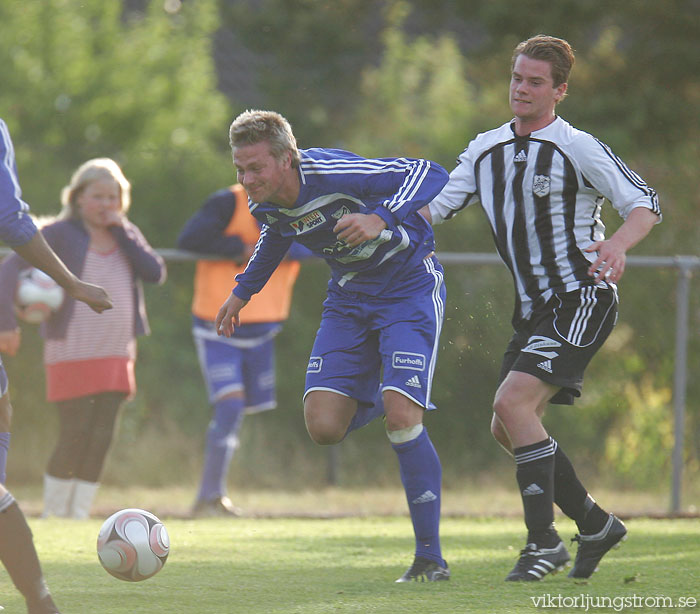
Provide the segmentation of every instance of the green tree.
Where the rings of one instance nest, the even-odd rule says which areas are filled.
[[[19,175],[25,197],[36,214],[57,214],[60,190],[76,167],[90,157],[105,156],[118,160],[133,185],[131,217],[155,247],[173,247],[179,228],[209,193],[235,180],[231,162],[227,131],[233,113],[224,96],[219,92],[211,53],[211,37],[219,18],[214,0],[186,3],[168,13],[160,2],[150,2],[145,12],[123,12],[122,2],[97,0],[25,2],[9,0],[0,4],[3,35],[0,39],[0,114],[8,123],[15,143]],[[139,392],[123,424],[125,436],[176,422],[183,428],[195,424],[197,432],[203,432],[208,414],[190,411],[192,406],[201,405],[204,397],[189,331],[192,268],[171,264],[169,283],[160,288],[146,288],[153,335],[140,341],[137,368]],[[19,356],[9,362],[14,400],[18,408],[16,448],[22,448],[22,436],[35,436],[22,427],[22,419],[51,429],[51,422],[40,419],[46,410],[41,385],[31,385],[43,381],[35,330],[25,328],[25,344]]]
[[[216,77],[211,56],[211,33],[218,21],[215,2],[203,0],[170,14],[154,1],[146,13],[123,13],[121,2],[88,0],[78,4],[65,0],[30,3],[8,0],[0,8],[4,31],[0,44],[0,74],[4,85],[0,94],[0,108],[14,136],[20,177],[27,199],[37,213],[55,213],[60,187],[66,184],[71,172],[88,157],[109,156],[117,159],[134,185],[134,215],[152,240],[161,245],[172,244],[174,232],[199,200],[213,187],[232,178],[227,142],[227,127],[232,113],[224,97],[216,89]]]
[[[231,98],[246,107],[261,106],[281,112],[292,124],[301,147],[330,146],[338,142],[359,98],[359,87],[363,69],[374,61],[381,47],[374,35],[382,28],[381,13],[385,0],[220,0],[222,27],[230,33],[234,41],[253,53],[251,61],[255,87],[243,94],[231,88]],[[234,57],[221,59],[222,70],[242,71]]]

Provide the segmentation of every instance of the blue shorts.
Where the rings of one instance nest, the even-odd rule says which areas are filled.
[[[246,413],[253,413],[276,408],[274,337],[279,330],[278,326],[263,336],[251,338],[223,337],[218,336],[213,324],[200,320],[193,325],[193,336],[201,368],[207,388],[210,403],[215,403],[230,393],[243,391],[244,395]]]
[[[4,396],[7,393],[8,389],[9,382],[1,357],[0,358],[0,397]]]
[[[434,256],[425,259],[417,269],[404,276],[389,288],[383,296],[375,297],[364,294],[348,292],[338,287],[330,288],[307,369],[305,395],[314,390],[331,391],[355,399],[364,406],[373,404],[379,383],[383,381],[382,390],[394,390],[406,396],[423,408],[434,409],[430,401],[433,375],[436,363],[439,337],[444,315],[445,291],[442,267]]]

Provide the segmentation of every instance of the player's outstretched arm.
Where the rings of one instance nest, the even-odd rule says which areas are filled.
[[[98,313],[112,308],[112,302],[106,291],[102,287],[87,283],[82,281],[73,274],[58,257],[46,241],[41,233],[37,232],[28,242],[22,245],[12,247],[16,252],[29,263],[49,275],[73,298],[85,303]]]
[[[626,259],[626,252],[642,240],[659,220],[659,216],[651,210],[643,207],[637,207],[631,211],[626,220],[614,234],[607,240],[595,242],[583,251],[597,254],[597,258],[589,267],[589,274],[598,282],[607,277],[614,283],[618,282],[625,271]]]
[[[215,319],[215,323],[217,334],[229,337],[233,334],[234,328],[240,326],[239,313],[242,308],[249,302],[239,298],[232,292],[228,298],[221,307]]]

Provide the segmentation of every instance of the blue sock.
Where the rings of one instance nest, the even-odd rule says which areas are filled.
[[[442,557],[440,544],[439,531],[441,491],[441,466],[439,457],[424,427],[418,437],[407,442],[392,445],[398,457],[401,477],[405,490],[416,539],[416,555],[432,560],[444,566],[445,562]]]
[[[226,480],[230,463],[238,443],[237,435],[244,417],[244,398],[228,398],[216,402],[214,406],[214,414],[207,431],[204,466],[197,500],[211,500],[226,495]]]
[[[351,432],[360,428],[366,425],[376,418],[380,416],[384,415],[384,407],[382,391],[382,385],[381,382],[372,405],[363,404],[358,402],[358,408],[344,436],[345,438]]]
[[[6,468],[7,458],[10,442],[10,432],[0,432],[0,484],[5,484],[6,478]]]

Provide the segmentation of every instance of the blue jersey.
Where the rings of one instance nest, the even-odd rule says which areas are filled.
[[[257,203],[249,201],[251,213],[262,223],[261,236],[245,271],[236,277],[237,285],[233,293],[245,301],[262,288],[295,240],[329,263],[332,273],[331,282],[350,291],[372,294],[391,290],[390,283],[400,271],[412,269],[435,248],[432,226],[417,212],[439,193],[448,180],[448,174],[441,166],[428,160],[400,158],[366,159],[341,149],[302,149],[299,169],[300,193],[293,207],[287,208],[268,202]],[[375,238],[352,248],[338,238],[333,230],[339,219],[350,213],[378,214],[388,226]]]
[[[5,122],[0,118],[0,240],[13,247],[25,244],[35,235],[37,229],[29,214],[29,207],[21,198],[21,191],[17,176],[13,144]]]

